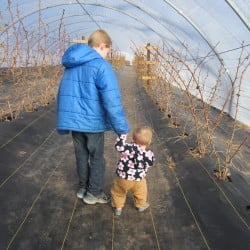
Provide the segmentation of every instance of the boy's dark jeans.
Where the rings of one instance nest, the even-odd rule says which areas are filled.
[[[92,133],[78,132],[72,131],[72,135],[75,152],[77,167],[77,172],[79,179],[79,188],[85,188],[87,191],[96,196],[101,195],[103,192],[102,187],[103,189],[104,176],[105,170],[104,147],[104,133]]]

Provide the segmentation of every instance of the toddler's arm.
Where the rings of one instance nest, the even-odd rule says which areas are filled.
[[[121,134],[123,135],[119,135],[116,140],[115,147],[118,152],[123,152],[125,148],[127,138],[127,134]]]
[[[145,156],[144,160],[147,168],[153,165],[154,161],[155,161],[155,157],[153,152],[150,150],[148,150],[145,155]]]

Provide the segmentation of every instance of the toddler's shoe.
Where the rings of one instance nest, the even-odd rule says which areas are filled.
[[[83,198],[83,201],[88,204],[93,205],[97,203],[104,204],[108,203],[110,200],[110,199],[107,195],[103,193],[99,196],[95,196],[92,194],[88,192],[87,193]]]
[[[86,189],[84,188],[79,188],[79,189],[76,194],[77,198],[82,199],[83,199],[84,195],[85,197]]]
[[[143,212],[144,211],[150,206],[149,203],[146,203],[143,207],[139,207],[138,210],[139,212]]]

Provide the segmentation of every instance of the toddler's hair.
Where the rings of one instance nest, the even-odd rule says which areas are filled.
[[[112,44],[111,38],[110,37],[106,31],[101,29],[97,30],[91,34],[88,40],[88,45],[91,47],[97,47],[102,43],[106,44],[107,47],[110,48]]]
[[[133,133],[133,141],[138,144],[141,145],[149,146],[151,144],[153,133],[151,128],[147,126],[143,126],[143,127],[136,128]]]

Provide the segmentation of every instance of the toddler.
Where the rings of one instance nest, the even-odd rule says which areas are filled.
[[[152,151],[147,149],[150,144],[152,140],[152,132],[151,128],[147,127],[136,128],[133,134],[133,143],[126,143],[127,138],[127,134],[120,135],[116,140],[115,147],[117,151],[121,153],[119,161],[117,167],[116,172],[117,176],[116,176],[111,189],[112,205],[115,209],[115,214],[119,216],[122,212],[122,209],[125,203],[126,195],[129,190],[131,191],[134,199],[134,204],[138,211],[142,212],[148,208],[149,204],[147,201],[147,185],[145,177],[150,166],[152,166],[155,159],[154,155]]]

